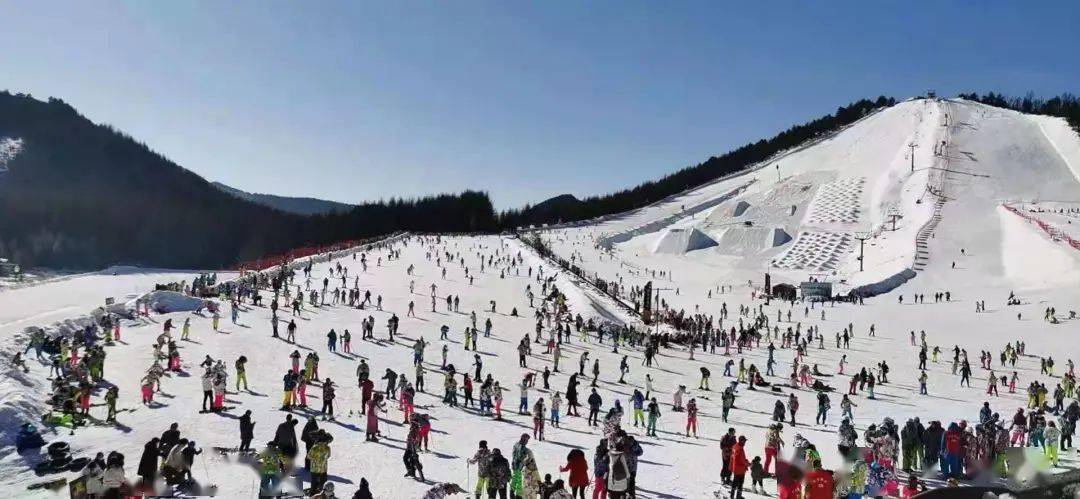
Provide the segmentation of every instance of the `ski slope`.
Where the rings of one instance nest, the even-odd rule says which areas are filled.
[[[1072,342],[1080,322],[1066,318],[1069,310],[1080,310],[1080,254],[1001,206],[1004,202],[1080,202],[1080,182],[1074,174],[1080,138],[1061,131],[1060,122],[962,101],[911,100],[868,116],[838,134],[790,152],[774,161],[650,206],[592,224],[538,231],[551,248],[586,273],[629,289],[652,280],[669,308],[718,316],[723,305],[732,312],[724,327],[737,323],[739,305],[759,309],[781,328],[817,326],[825,336],[824,349],[811,344],[806,362],[819,367],[822,381],[844,391],[850,373],[888,360],[890,383],[878,386],[876,401],[857,394],[854,422],[859,433],[883,419],[974,420],[984,399],[1006,419],[1026,402],[1023,387],[1035,379],[1053,386],[1060,380],[1039,372],[1039,357],[1054,356],[1059,376],[1067,358],[1080,362],[1080,346]],[[213,446],[233,447],[239,444],[237,416],[250,409],[256,422],[254,445],[261,448],[282,420],[281,385],[293,349],[321,355],[320,373],[337,383],[337,420],[318,423],[334,436],[328,472],[339,496],[349,496],[366,477],[375,497],[419,497],[435,482],[475,483],[475,470],[465,464],[482,438],[507,455],[521,433],[531,433],[531,416],[515,414],[521,376],[551,366],[551,355],[535,344],[526,369],[518,368],[516,346],[526,333],[534,335],[535,323],[525,290],[542,266],[547,276],[556,270],[519,240],[500,236],[457,236],[397,243],[402,258],[388,261],[386,248],[369,252],[366,272],[350,257],[314,265],[313,288],[340,262],[359,278],[359,288],[383,297],[384,311],[331,305],[304,310],[295,345],[271,337],[267,307],[246,307],[235,326],[223,317],[221,332],[212,332],[209,316],[175,313],[124,324],[123,342],[107,349],[106,378],[120,387],[120,424],[46,434],[46,440],[67,440],[78,457],[117,449],[127,455],[127,477],[132,481],[143,444],[175,422],[205,450],[192,469],[200,484],[215,484],[221,497],[255,497],[259,478],[250,464],[208,451]],[[641,351],[582,341],[575,332],[548,391],[538,379],[528,403],[564,389],[582,351],[600,361],[599,391],[605,412],[617,398],[626,409],[634,389],[644,390],[644,375],[650,373],[662,411],[657,438],[631,425],[629,410],[621,423],[644,447],[638,471],[639,498],[710,497],[718,488],[719,439],[729,426],[748,438],[747,457],[761,456],[773,406],[779,393],[740,389],[729,423],[720,421],[720,391],[731,380],[720,375],[729,358],[764,369],[766,350],[689,352],[682,345],[660,350],[657,367],[644,368]],[[433,416],[432,452],[420,455],[429,484],[403,478],[402,451],[407,429],[394,402],[382,417],[380,443],[364,442],[354,370],[360,358],[368,359],[375,382],[388,367],[413,379],[412,345],[421,336],[430,343],[425,352],[427,394],[417,395],[417,411]],[[85,276],[0,292],[0,326],[8,355],[21,340],[20,329],[85,314],[108,296],[148,291],[154,282],[180,280],[175,273],[122,276]],[[441,347],[460,372],[471,372],[473,352],[462,349],[463,333],[471,312],[494,321],[493,336],[478,339],[484,371],[505,386],[504,422],[441,404]],[[814,306],[763,301],[759,296],[765,271],[777,282],[797,283],[811,276],[834,282],[841,291],[876,282],[914,267],[918,274],[900,287],[856,305]],[[167,318],[178,324],[191,317],[193,342],[180,342],[184,373],[164,380],[158,407],[140,405],[138,383],[152,359],[151,346]],[[530,443],[542,473],[557,477],[570,449],[582,448],[590,460],[602,433],[580,418],[563,416],[562,428],[547,428],[547,441]],[[555,279],[573,314],[642,328],[636,316],[567,272]],[[797,432],[816,444],[828,469],[841,463],[835,446],[840,394],[833,393],[828,425],[812,425],[815,392],[800,388],[798,426],[784,428],[788,444]],[[1026,341],[1028,355],[1020,358],[1018,393],[986,398],[987,371],[976,367],[979,350],[994,352],[998,377],[1012,372],[997,366],[996,353],[1014,340]],[[1,389],[10,415],[41,410],[48,366],[31,360],[29,374],[10,372]],[[206,355],[226,361],[231,380],[226,413],[199,414],[201,362]],[[23,497],[25,485],[41,480],[30,470],[37,457],[0,450],[0,486]],[[918,395],[917,352],[908,335],[921,332],[944,353],[927,370],[929,395]],[[683,437],[684,414],[671,411],[672,392],[684,384],[700,406],[698,438]],[[679,251],[653,251],[672,229],[685,234],[697,229],[718,245]],[[975,372],[971,387],[961,387],[950,366],[953,345],[967,349]],[[325,334],[332,328],[354,334],[352,354],[328,352]],[[246,355],[250,390],[233,392],[233,360]],[[776,351],[778,384],[790,374],[793,350]],[[479,272],[480,258],[518,256],[524,261],[515,268],[503,262]],[[855,333],[850,349],[836,349],[832,338],[850,323]],[[360,341],[360,320],[375,317],[375,341]],[[400,337],[388,342],[385,323],[393,312],[401,319]],[[444,262],[446,279],[432,255],[458,253],[466,264]],[[713,392],[697,389],[702,366],[711,369]],[[448,293],[461,297],[460,312],[447,312],[442,300]],[[285,481],[287,490],[297,491],[309,477],[302,471]],[[858,271],[858,234],[866,234],[864,270]],[[629,355],[627,384],[617,383],[621,356]],[[318,410],[320,390],[316,384],[308,388],[309,405]],[[1078,466],[1076,451],[1063,454],[1062,467]],[[1058,324],[1042,320],[1048,307],[1057,309]],[[431,312],[429,285],[437,285],[436,311]],[[932,293],[946,291],[952,300],[934,303]],[[911,303],[915,292],[929,295],[924,305]],[[439,341],[439,327],[449,326],[450,340]],[[416,303],[417,318],[405,316],[409,301]],[[840,356],[847,356],[845,375],[837,373]],[[974,313],[977,300],[986,300],[987,312]],[[93,407],[90,414],[102,419],[105,407]],[[1004,304],[1013,291],[1021,305]],[[464,266],[476,277],[472,285],[465,279]],[[102,403],[100,387],[92,401]]]

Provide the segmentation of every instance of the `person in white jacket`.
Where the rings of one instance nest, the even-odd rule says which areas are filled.
[[[86,493],[91,496],[102,495],[105,493],[105,487],[102,480],[106,469],[106,464],[103,453],[99,452],[94,459],[89,464],[86,469]]]
[[[123,455],[114,451],[109,454],[106,467],[101,477],[101,482],[106,494],[114,494],[119,496],[123,488],[127,487],[127,481],[124,472],[124,460]]]

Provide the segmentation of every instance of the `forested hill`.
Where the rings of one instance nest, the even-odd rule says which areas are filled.
[[[210,182],[213,186],[231,195],[290,213],[305,215],[332,213],[349,211],[354,205],[315,198],[281,196],[272,194],[254,193],[245,191],[217,182]]]
[[[6,171],[0,173],[0,255],[26,265],[86,270],[120,263],[181,268],[217,268],[302,246],[328,243],[403,230],[434,231],[496,231],[497,218],[487,193],[475,192],[361,204],[346,212],[304,216],[276,210],[226,193],[130,137],[106,125],[94,124],[58,98],[42,102],[28,95],[0,92],[0,138],[22,139],[20,151],[7,161]]]
[[[859,119],[878,108],[894,105],[896,99],[880,96],[874,101],[863,99],[837,109],[835,114],[827,115],[803,124],[794,126],[769,139],[764,139],[743,146],[717,157],[711,157],[702,163],[679,170],[658,180],[645,182],[635,187],[604,195],[592,196],[579,201],[555,203],[543,203],[503,212],[500,219],[504,227],[511,228],[548,223],[571,222],[636,209],[685,190],[700,186],[723,176],[746,168],[767,159],[780,152],[797,146],[807,141],[837,130]]]

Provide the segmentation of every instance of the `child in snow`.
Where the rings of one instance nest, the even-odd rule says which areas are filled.
[[[765,471],[761,461],[761,456],[755,456],[751,462],[750,469],[752,481],[752,492],[759,493],[758,487],[761,487],[760,493],[765,493],[765,489],[763,483],[764,478],[768,475]]]

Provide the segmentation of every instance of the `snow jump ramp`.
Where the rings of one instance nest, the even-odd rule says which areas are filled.
[[[665,231],[657,241],[653,248],[653,253],[670,254],[683,254],[688,252],[717,246],[717,242],[707,235],[695,228],[684,229],[682,228],[673,228]]]

